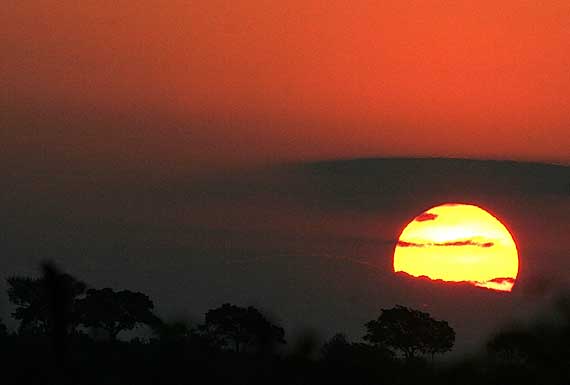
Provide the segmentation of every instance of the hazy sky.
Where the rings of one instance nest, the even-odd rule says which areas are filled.
[[[2,145],[8,147],[1,158],[34,160],[45,167],[45,162],[84,163],[87,167],[162,168],[203,171],[215,166],[287,159],[312,159],[363,156],[459,156],[548,161],[569,163],[570,78],[567,73],[570,63],[570,4],[566,1],[484,1],[474,2],[422,1],[214,1],[55,1],[5,0],[0,11],[2,58],[0,62]]]
[[[294,325],[322,326],[359,337],[364,322],[378,315],[379,306],[414,305],[452,322],[464,344],[468,330],[489,331],[499,322],[527,310],[568,283],[569,168],[510,163],[394,160],[318,163],[314,160],[362,157],[459,157],[521,160],[570,164],[570,1],[333,1],[293,0],[174,1],[4,0],[0,6],[0,215],[0,291],[8,274],[31,274],[42,258],[51,258],[92,285],[142,290],[156,300],[162,315],[199,314],[226,301],[259,305]],[[511,225],[521,253],[521,285],[510,298],[472,289],[460,291],[397,280],[391,270],[392,249],[402,225],[429,207],[449,200],[483,205]],[[271,168],[272,162],[303,161],[291,169]],[[226,169],[254,165],[271,167],[238,173]]]

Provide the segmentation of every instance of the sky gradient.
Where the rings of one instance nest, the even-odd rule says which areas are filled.
[[[458,332],[458,345],[475,344],[474,329],[481,336],[506,320],[529,315],[570,283],[570,248],[566,240],[570,231],[570,76],[570,3],[566,1],[393,1],[150,1],[5,0],[0,7],[0,179],[3,187],[0,191],[0,290],[8,274],[33,274],[46,257],[95,287],[125,288],[149,293],[164,316],[197,316],[224,302],[258,306],[287,321],[286,328],[326,326],[325,334],[343,331],[359,339],[363,323],[377,316],[381,306],[406,305],[429,311],[435,318],[448,320]],[[392,253],[404,225],[428,208],[447,202],[477,203],[508,224],[520,251],[520,273],[511,297],[474,287],[450,287],[393,275]],[[9,313],[6,296],[0,296],[0,318]],[[448,158],[511,160],[506,163]]]
[[[565,1],[533,2],[501,1],[462,2],[452,5],[444,1],[385,1],[381,2],[297,1],[278,3],[258,0],[230,1],[171,1],[167,7],[155,1],[125,2],[95,1],[23,1],[5,1],[0,17],[2,24],[1,98],[2,145],[8,148],[3,157],[21,163],[58,162],[131,169],[167,168],[198,173],[231,165],[360,156],[443,156],[492,158],[569,163],[570,79],[568,75],[570,40],[570,5]]]

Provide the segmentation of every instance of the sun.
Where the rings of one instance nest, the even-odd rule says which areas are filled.
[[[511,292],[518,273],[519,263],[517,247],[508,229],[495,217],[485,210],[475,205],[454,203],[447,203],[424,211],[407,225],[399,237],[394,253],[394,271],[407,273],[416,277],[422,276],[452,282],[467,282],[477,286],[495,290]]]

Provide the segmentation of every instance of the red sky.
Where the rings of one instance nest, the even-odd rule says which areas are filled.
[[[133,166],[153,164],[161,168],[199,169],[239,162],[369,156],[452,156],[547,161],[570,164],[570,22],[570,2],[500,1],[457,2],[441,1],[272,1],[252,0],[230,1],[54,1],[8,0],[0,14],[2,55],[0,67],[2,125],[8,128],[0,137],[9,150],[8,161],[35,154],[39,161],[100,162]]]

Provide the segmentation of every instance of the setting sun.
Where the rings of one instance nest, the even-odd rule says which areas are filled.
[[[480,287],[503,291],[511,291],[517,277],[519,261],[516,245],[509,231],[497,218],[478,206],[463,204],[448,203],[429,209],[418,216],[405,227],[398,240],[394,254],[394,272],[404,272],[416,277],[422,276],[454,282],[467,282]]]

